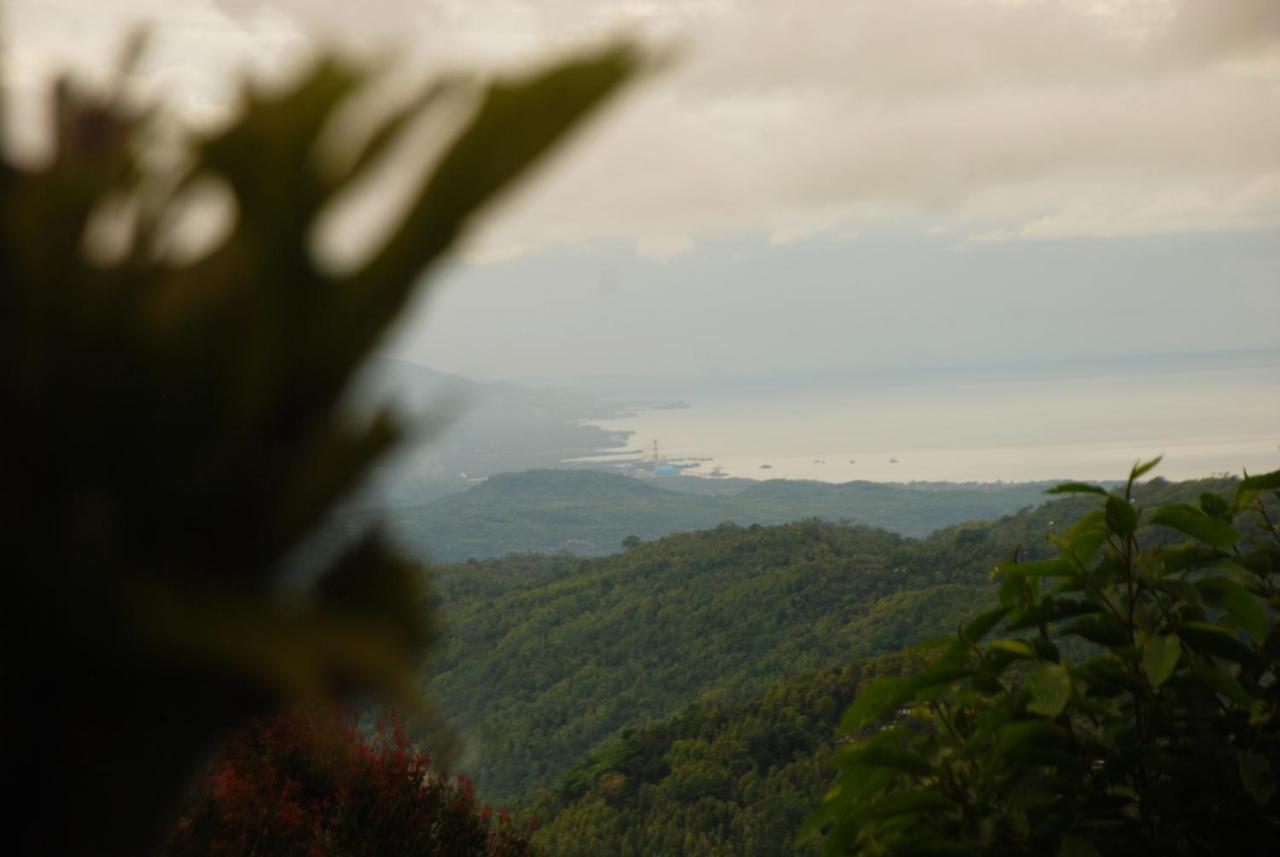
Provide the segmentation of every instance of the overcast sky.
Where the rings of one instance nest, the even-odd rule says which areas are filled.
[[[615,372],[779,373],[1057,357],[1280,346],[1280,0],[1128,0],[1064,2],[997,0],[446,0],[114,0],[9,0],[4,5],[6,95],[20,103],[18,134],[34,139],[33,97],[53,67],[99,68],[131,21],[150,21],[158,38],[144,80],[194,117],[213,118],[230,103],[229,68],[280,74],[324,37],[376,49],[398,40],[409,63],[502,68],[621,32],[681,48],[679,63],[637,88],[479,230],[388,350],[444,369],[485,377],[561,378]]]

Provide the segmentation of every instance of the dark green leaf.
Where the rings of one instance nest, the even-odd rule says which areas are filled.
[[[1113,496],[1109,496],[1106,503],[1104,512],[1106,524],[1109,531],[1122,538],[1126,538],[1132,535],[1136,529],[1137,523],[1137,514],[1131,503],[1122,498]]]
[[[1008,571],[1012,571],[1025,577],[1052,577],[1073,576],[1078,574],[1076,566],[1068,560],[1060,558],[1036,560],[1018,563],[1008,567]]]
[[[971,673],[969,647],[967,643],[957,640],[937,659],[924,670],[910,678],[910,682],[914,692],[937,686],[949,684]]]
[[[1064,619],[1101,612],[1104,608],[1096,603],[1075,599],[1058,599],[1047,597],[1041,604],[1026,611],[1015,622],[1011,622],[1006,628],[1011,631],[1020,630],[1054,622]]]
[[[945,809],[949,807],[949,801],[935,788],[908,788],[898,790],[870,804],[864,812],[872,818],[888,817],[908,813],[917,813],[924,810]],[[926,766],[926,772],[933,770]]]
[[[1029,599],[1029,592],[1025,578],[1019,573],[1016,565],[1000,571],[1000,584],[998,595],[1001,606],[1011,609],[1021,606],[1022,602]]]
[[[1032,645],[1022,639],[1000,639],[989,644],[991,649],[1004,652],[1021,659],[1033,659],[1037,657],[1036,651]]]
[[[934,768],[916,752],[907,748],[895,745],[889,741],[870,740],[855,748],[839,760],[843,766],[860,766],[891,769],[922,776],[932,773]]]
[[[1073,834],[1068,834],[1062,838],[1059,850],[1059,857],[1101,857],[1101,854],[1093,843],[1084,837]]]
[[[1200,495],[1200,510],[1210,517],[1230,522],[1232,518],[1232,511],[1230,503],[1218,494],[1206,492]]]
[[[980,641],[1009,613],[1009,607],[1001,606],[985,612],[976,617],[963,627],[962,634],[965,640],[972,642]]]
[[[1051,721],[1037,718],[1012,723],[1002,727],[997,731],[995,749],[997,754],[1005,756],[1023,751],[1028,747],[1057,747],[1063,744],[1067,734]]]
[[[1103,488],[1099,486],[1080,482],[1065,482],[1057,485],[1046,490],[1045,494],[1062,494],[1085,493],[1107,496],[1108,492]]]
[[[1198,665],[1185,672],[1186,681],[1194,685],[1198,685],[1208,689],[1218,696],[1223,697],[1243,707],[1252,705],[1253,699],[1238,681],[1226,672],[1215,667],[1207,667]],[[1181,674],[1175,681],[1181,681]]]
[[[1266,609],[1261,602],[1240,583],[1224,577],[1198,579],[1195,585],[1210,605],[1224,609],[1233,620],[1252,637],[1255,642],[1260,642],[1266,637],[1268,625]]]
[[[1152,686],[1158,688],[1166,682],[1172,674],[1181,656],[1181,642],[1176,634],[1151,636],[1143,643],[1142,662],[1143,668]]]
[[[1131,638],[1125,625],[1111,613],[1101,613],[1096,615],[1086,616],[1072,622],[1062,628],[1062,633],[1080,637],[1103,646],[1121,646],[1129,642]]]
[[[1258,805],[1267,805],[1276,792],[1275,776],[1267,759],[1261,755],[1250,750],[1243,750],[1236,753],[1241,781],[1245,788]]]
[[[1088,659],[1073,669],[1074,673],[1090,684],[1090,692],[1099,692],[1105,695],[1114,695],[1122,691],[1133,692],[1140,692],[1144,690],[1124,661],[1113,653],[1109,652]]]
[[[909,680],[897,677],[885,677],[877,680],[861,690],[842,718],[841,727],[844,731],[856,731],[868,724],[883,717],[909,700],[912,694],[912,688]]]
[[[1185,503],[1163,506],[1152,514],[1151,522],[1169,527],[1220,549],[1226,549],[1239,540],[1240,534],[1226,521],[1208,516],[1199,510]]]
[[[1032,670],[1024,685],[1031,695],[1031,701],[1028,705],[1028,710],[1050,717],[1055,717],[1062,712],[1071,696],[1071,680],[1067,668],[1059,664],[1041,664]]]
[[[1248,666],[1257,666],[1261,660],[1257,653],[1238,639],[1234,633],[1219,626],[1201,622],[1184,622],[1179,628],[1179,634],[1186,643],[1194,649]]]
[[[1193,542],[1188,542],[1184,544],[1163,549],[1159,554],[1164,564],[1166,574],[1197,569],[1217,563],[1222,556],[1221,552],[1204,544]]]
[[[1241,481],[1237,490],[1253,491],[1274,490],[1280,489],[1280,469],[1272,472],[1249,477]]]
[[[1163,456],[1158,456],[1146,462],[1135,464],[1131,471],[1129,478],[1130,484],[1145,475],[1159,465],[1162,460]]]

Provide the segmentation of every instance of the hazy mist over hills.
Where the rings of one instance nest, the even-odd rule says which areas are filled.
[[[22,855],[592,857],[812,857],[1242,855],[1280,832],[1280,0],[0,0],[0,426],[13,436],[0,501],[15,537],[0,621],[0,737],[7,850]]]
[[[645,481],[615,473],[580,470],[533,470],[515,474],[499,474],[464,492],[417,506],[398,505],[385,513],[393,533],[418,556],[447,562],[531,552],[599,555],[617,552],[629,537],[648,540],[684,531],[708,528],[727,522],[740,525],[777,524],[811,518],[876,526],[907,536],[924,536],[940,528],[966,521],[997,518],[1043,502],[1048,483],[985,484],[915,483],[907,485],[858,482],[837,485],[822,482],[734,480],[730,483],[687,477],[662,477]],[[710,483],[726,493],[710,494],[698,483]]]

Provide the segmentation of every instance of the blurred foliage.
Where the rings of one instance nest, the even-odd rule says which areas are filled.
[[[615,46],[509,80],[431,83],[376,118],[340,125],[385,77],[338,58],[322,57],[287,85],[269,92],[247,85],[235,114],[219,128],[165,149],[163,110],[134,108],[123,90],[100,94],[63,79],[52,96],[53,143],[49,156],[34,166],[0,158],[0,421],[9,453],[0,504],[9,540],[3,609],[3,700],[0,726],[9,838],[19,853],[133,853],[149,840],[215,736],[247,715],[283,702],[371,691],[412,703],[416,660],[431,636],[419,594],[420,574],[372,528],[302,585],[284,573],[300,546],[401,433],[391,413],[356,422],[342,406],[350,380],[421,280],[486,204],[535,165],[637,69],[637,55]],[[316,226],[398,148],[416,145],[424,119],[439,121],[445,89],[475,98],[387,237],[350,271],[330,271],[314,253]],[[232,212],[205,252],[184,251],[183,229],[215,197]],[[322,158],[320,140],[337,128],[342,157]]]
[[[254,721],[221,748],[213,765],[198,783],[160,849],[164,857],[202,857],[267,854],[279,857],[355,857],[359,855],[399,855],[403,857],[525,857],[538,853],[529,842],[530,830],[478,801],[468,779],[446,777],[435,769],[429,756],[413,744],[401,723],[391,718],[360,725],[352,713],[294,710]]]
[[[1276,779],[1280,766],[1280,587],[1280,529],[1265,496],[1280,489],[1280,471],[1241,480],[1229,496],[1205,491],[1195,501],[1170,503],[1149,511],[1134,497],[1133,482],[1156,466],[1158,459],[1135,467],[1122,491],[1073,482],[1053,490],[1087,499],[1095,508],[1054,539],[1054,557],[1008,562],[998,567],[999,604],[961,627],[956,636],[918,650],[923,667],[909,677],[884,678],[864,688],[844,716],[843,727],[858,738],[836,752],[839,778],[807,825],[811,832],[824,831],[824,854],[1059,854],[1065,857],[1132,854],[1237,854],[1276,840],[1280,830]],[[1081,659],[1065,655],[1068,642],[1089,649]]]

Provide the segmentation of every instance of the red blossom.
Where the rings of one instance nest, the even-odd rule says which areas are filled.
[[[520,831],[506,812],[496,812],[477,800],[473,784],[466,776],[453,779],[432,770],[430,757],[415,746],[398,721],[379,722],[368,738],[350,717],[341,720],[338,730],[321,728],[323,720],[302,711],[260,720],[228,742],[193,795],[161,850],[169,857],[255,853],[312,857],[335,855],[430,855],[434,857],[470,857],[476,855],[523,857],[536,853],[528,838],[532,828]]]

